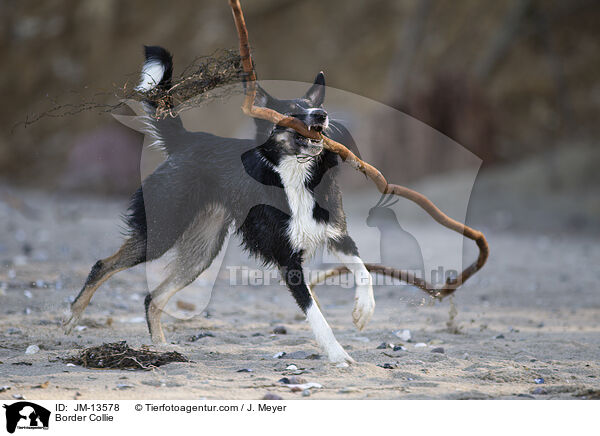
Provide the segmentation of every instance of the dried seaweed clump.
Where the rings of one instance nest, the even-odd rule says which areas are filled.
[[[245,74],[242,67],[240,55],[235,50],[221,49],[208,56],[197,57],[178,77],[173,78],[170,87],[157,87],[146,92],[142,92],[135,90],[139,77],[139,73],[135,73],[134,78],[108,92],[97,92],[89,99],[82,98],[79,102],[67,102],[61,103],[51,98],[52,107],[39,113],[28,114],[25,120],[16,124],[13,129],[20,125],[26,127],[44,118],[55,118],[75,115],[83,112],[94,111],[101,113],[113,113],[117,110],[126,106],[128,100],[142,101],[149,100],[157,106],[156,117],[175,116],[183,111],[200,105],[206,102],[225,98],[237,94],[243,93],[243,86],[226,86],[243,81]],[[117,98],[119,102],[110,102],[113,97]]]
[[[221,49],[209,56],[199,57],[181,73],[179,77],[173,79],[170,87],[156,87],[146,92],[132,91],[124,96],[138,100],[148,100],[153,102],[157,108],[156,117],[163,117],[167,115],[174,116],[186,109],[199,105],[206,101],[222,98],[243,91],[242,87],[225,86],[243,81],[244,75],[240,55],[234,50]]]
[[[175,351],[162,353],[151,351],[144,345],[138,350],[130,348],[124,340],[120,342],[110,343],[84,349],[76,356],[72,356],[63,360],[66,362],[82,366],[86,368],[107,369],[123,369],[150,370],[168,363],[175,362],[189,362],[189,359],[183,355]]]

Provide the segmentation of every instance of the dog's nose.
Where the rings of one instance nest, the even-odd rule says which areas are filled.
[[[323,123],[326,121],[327,117],[327,112],[321,109],[316,109],[311,112],[312,119],[316,121],[315,122]]]

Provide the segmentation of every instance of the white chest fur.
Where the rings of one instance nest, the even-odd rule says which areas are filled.
[[[340,230],[328,224],[317,222],[313,216],[313,209],[315,205],[315,200],[313,195],[304,184],[310,176],[312,166],[315,161],[301,162],[294,156],[284,157],[275,169],[281,178],[288,201],[292,216],[288,228],[288,235],[294,250],[303,250],[307,257],[312,256],[317,248],[329,238],[338,238],[341,234]]]

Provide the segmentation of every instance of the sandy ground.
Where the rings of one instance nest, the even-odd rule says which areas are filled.
[[[100,289],[85,313],[79,331],[65,337],[60,325],[69,301],[77,293],[94,261],[115,251],[119,245],[119,216],[126,204],[124,200],[93,199],[31,191],[12,190],[42,213],[33,221],[0,202],[0,261],[0,385],[11,388],[0,393],[0,399],[13,399],[16,394],[28,399],[261,399],[268,391],[287,399],[540,399],[600,397],[600,280],[598,235],[594,229],[577,232],[563,230],[572,217],[562,217],[564,202],[578,201],[568,194],[559,199],[535,200],[549,208],[545,213],[557,222],[532,232],[519,224],[519,212],[509,214],[501,208],[522,207],[516,202],[495,208],[484,206],[492,201],[488,192],[475,189],[471,222],[484,228],[493,252],[485,269],[455,295],[454,302],[458,314],[450,323],[450,302],[434,303],[424,300],[419,292],[396,287],[376,287],[377,309],[365,331],[358,332],[351,323],[352,291],[333,286],[317,288],[323,310],[337,337],[358,363],[347,368],[339,368],[324,360],[305,359],[305,355],[322,354],[287,290],[275,283],[265,286],[230,286],[222,271],[207,311],[193,319],[183,320],[165,316],[163,320],[170,347],[185,354],[193,362],[169,364],[153,371],[97,370],[68,366],[61,359],[85,347],[124,340],[135,347],[150,342],[143,318],[143,298],[147,291],[145,267],[138,267],[115,276]],[[288,365],[295,364],[304,380],[322,385],[303,395],[278,382],[282,377],[295,374]],[[431,251],[444,251],[443,229],[424,227],[431,235],[420,242]],[[231,243],[227,256],[249,264]],[[382,342],[404,345],[405,350],[377,349]],[[394,332],[409,328],[412,341],[401,340]],[[32,355],[24,353],[29,345],[39,345],[40,351]],[[272,335],[274,326],[286,327],[287,334]],[[192,342],[191,337],[203,331],[213,334]],[[479,185],[494,184],[492,174]],[[288,353],[282,358],[273,357],[280,352]]]

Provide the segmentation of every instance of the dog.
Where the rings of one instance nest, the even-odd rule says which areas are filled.
[[[245,250],[265,264],[278,267],[283,279],[311,327],[318,343],[332,362],[343,364],[355,362],[338,342],[313,297],[305,279],[302,263],[312,256],[317,248],[325,245],[353,272],[356,285],[353,321],[361,331],[372,316],[375,306],[371,277],[360,258],[356,244],[348,234],[341,193],[335,179],[339,156],[324,148],[322,142],[309,139],[288,128],[281,127],[264,120],[256,120],[256,135],[254,139],[223,138],[204,132],[192,132],[185,129],[179,117],[159,119],[153,116],[157,108],[151,102],[145,101],[147,131],[167,155],[166,160],[146,179],[132,197],[125,221],[127,232],[125,241],[116,253],[95,263],[79,294],[71,306],[71,315],[65,324],[67,333],[73,328],[98,287],[115,273],[163,256],[167,252],[174,253],[166,279],[145,298],[145,311],[149,332],[154,343],[165,343],[160,316],[169,299],[192,282],[209,266],[219,252],[232,225],[240,237]],[[321,71],[303,97],[290,100],[278,100],[257,84],[255,104],[298,118],[312,130],[332,135],[342,127],[333,124],[323,106],[325,95],[325,77]],[[146,58],[138,91],[148,91],[156,87],[168,88],[171,84],[173,67],[171,54],[163,48],[154,46],[145,48]]]

